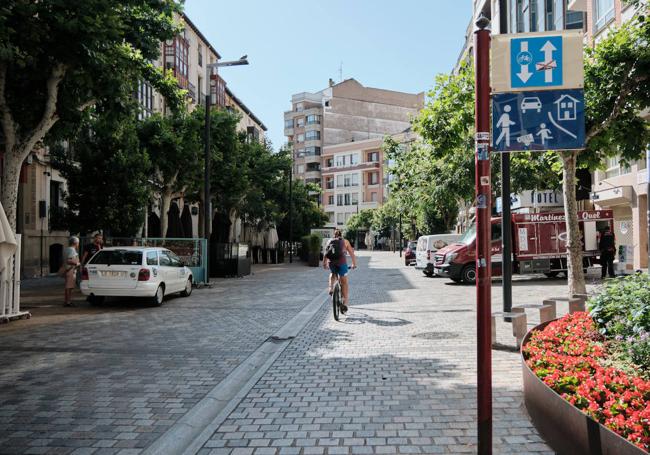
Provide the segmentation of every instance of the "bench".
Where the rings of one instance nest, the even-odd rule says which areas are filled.
[[[525,312],[494,312],[491,316],[491,342],[493,347],[497,343],[496,332],[496,320],[498,317],[503,319],[507,318],[511,320],[513,335],[516,339],[517,347],[520,347],[524,337],[527,332],[527,317]]]
[[[559,301],[564,301],[568,302],[569,306],[569,313],[580,312],[584,312],[586,308],[586,301],[589,296],[585,294],[576,294],[572,297],[553,297],[548,300]]]
[[[552,300],[544,300],[542,304],[526,304],[518,305],[512,308],[512,312],[521,313],[525,313],[525,309],[539,309],[539,314],[540,322],[542,323],[550,321],[556,319],[557,311],[557,305],[556,301]]]

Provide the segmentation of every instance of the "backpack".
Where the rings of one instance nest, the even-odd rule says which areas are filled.
[[[342,248],[342,244],[343,240],[341,239],[332,239],[328,244],[325,251],[325,257],[330,261],[334,262],[340,260],[343,254]]]

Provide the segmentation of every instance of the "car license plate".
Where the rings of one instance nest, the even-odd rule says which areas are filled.
[[[102,277],[111,278],[118,278],[123,277],[127,274],[125,272],[121,271],[103,271],[102,273]]]

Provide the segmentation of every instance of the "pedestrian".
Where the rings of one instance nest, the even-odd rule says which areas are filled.
[[[605,278],[608,273],[611,278],[615,277],[614,268],[614,264],[613,264],[616,248],[615,237],[610,227],[606,227],[601,236],[599,243],[601,270],[601,278]]]
[[[103,248],[103,237],[101,233],[95,233],[93,237],[93,242],[89,244],[84,246],[83,254],[81,260],[81,265],[85,266],[90,259],[99,251]]]
[[[71,299],[72,292],[76,285],[76,272],[80,262],[78,252],[79,244],[79,240],[76,236],[69,237],[68,248],[67,248],[64,256],[63,271],[63,275],[65,282],[64,302],[64,306],[73,306]]]

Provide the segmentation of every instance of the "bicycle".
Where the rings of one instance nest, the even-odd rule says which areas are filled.
[[[342,290],[339,279],[339,275],[337,273],[335,276],[335,280],[333,288],[332,297],[333,313],[335,321],[339,321],[340,315],[340,309],[342,302]]]

